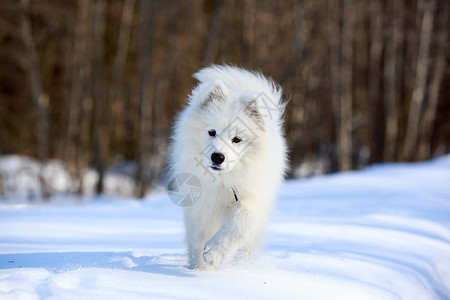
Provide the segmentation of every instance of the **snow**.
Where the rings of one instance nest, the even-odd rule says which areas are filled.
[[[7,201],[22,202],[39,201],[44,189],[52,194],[72,193],[80,190],[80,183],[74,174],[70,174],[66,165],[60,161],[56,160],[49,160],[43,163],[29,157],[18,155],[5,155],[0,157],[0,200],[5,197]],[[123,197],[132,197],[135,185],[132,175],[134,168],[134,164],[129,162],[120,162],[110,167],[105,171],[104,186],[105,194],[112,195],[119,195]],[[84,195],[92,196],[95,192],[95,186],[98,180],[99,176],[97,172],[90,168],[83,169],[82,189]]]
[[[51,201],[45,204],[6,201],[0,202],[0,299],[228,299],[232,298],[265,299],[450,299],[450,155],[427,162],[410,164],[388,164],[372,166],[364,170],[298,180],[289,180],[281,187],[276,207],[268,227],[264,245],[253,261],[243,265],[229,265],[215,271],[187,270],[183,237],[184,233],[181,208],[174,206],[165,193],[149,196],[145,201],[113,199],[105,196],[88,201]]]

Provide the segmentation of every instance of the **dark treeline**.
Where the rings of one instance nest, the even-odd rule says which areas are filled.
[[[310,173],[354,169],[378,162],[425,160],[437,155],[450,152],[449,43],[449,0],[341,0],[263,1],[250,0],[158,1],[136,0],[3,0],[0,4],[0,154],[18,153],[35,157],[42,161],[52,158],[63,160],[75,180],[81,181],[86,168],[95,168],[100,174],[96,192],[103,192],[103,176],[107,167],[118,161],[135,161],[136,196],[142,196],[151,183],[162,177],[173,117],[182,107],[195,82],[191,75],[197,70],[212,63],[227,63],[261,71],[282,85],[289,101],[286,114],[287,137],[291,151],[292,175],[303,162],[312,162]]]

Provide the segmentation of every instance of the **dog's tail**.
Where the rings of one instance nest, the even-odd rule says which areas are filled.
[[[262,93],[272,101],[275,105],[283,105],[281,98],[282,98],[282,91],[281,87],[268,78],[261,74],[262,73],[248,71],[244,69],[226,65],[214,65],[202,69],[193,75],[198,80],[202,83],[208,82],[216,80],[220,80],[227,84],[237,87],[237,88],[247,90],[258,93]]]

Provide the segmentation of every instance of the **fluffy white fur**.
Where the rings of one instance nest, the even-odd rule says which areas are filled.
[[[200,180],[202,187],[201,197],[184,211],[189,263],[189,268],[209,269],[237,259],[246,259],[251,257],[259,245],[274,200],[277,187],[283,178],[286,167],[286,147],[283,131],[282,119],[284,107],[281,98],[281,88],[259,73],[229,66],[213,66],[203,69],[193,75],[200,82],[190,95],[188,105],[177,118],[173,134],[169,159],[169,176],[185,173],[191,173]],[[213,164],[211,156],[214,152],[223,154],[225,159],[221,165]],[[216,136],[210,136],[209,130],[215,130]],[[233,142],[233,137],[239,137],[240,142]],[[235,200],[233,189],[239,200],[239,204]]]

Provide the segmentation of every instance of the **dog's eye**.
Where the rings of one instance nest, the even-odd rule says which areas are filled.
[[[242,141],[243,140],[239,137],[237,136],[233,138],[232,141],[234,143],[238,143]]]
[[[208,131],[209,136],[214,137],[216,136],[216,131],[213,129],[212,129]]]

